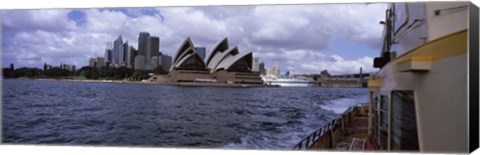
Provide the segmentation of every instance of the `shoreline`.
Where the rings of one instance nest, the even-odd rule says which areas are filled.
[[[169,83],[159,83],[151,82],[133,81],[113,80],[97,80],[87,79],[83,80],[77,79],[57,79],[37,78],[11,78],[8,80],[30,80],[51,81],[59,81],[80,82],[87,82],[108,83],[124,83],[145,84],[150,84],[165,85],[172,86],[193,87],[228,87],[243,88],[247,88],[272,87],[279,87],[281,86],[274,85],[254,84],[237,84],[217,83],[199,83],[189,82]]]
[[[131,81],[113,80],[100,80],[84,79],[86,80],[78,79],[57,79],[39,78],[8,78],[8,80],[32,80],[49,81],[62,81],[79,82],[95,82],[112,83],[142,83],[139,81]],[[5,80],[4,78],[3,80]]]
[[[85,82],[106,83],[120,83],[141,84],[151,84],[164,85],[171,86],[192,87],[224,87],[245,88],[274,88],[283,87],[278,85],[254,84],[238,84],[216,83],[198,83],[190,82],[168,83],[159,83],[153,82],[135,81],[113,80],[104,80],[82,79],[58,79],[38,78],[6,78],[6,79],[11,80],[30,80],[51,81],[58,81],[79,82]],[[331,86],[306,86],[309,87],[332,88],[364,88],[362,87],[351,87]],[[5,80],[5,78],[1,79]]]

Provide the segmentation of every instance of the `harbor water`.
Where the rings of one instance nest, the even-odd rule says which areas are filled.
[[[213,148],[258,149],[290,149],[303,138],[337,116],[350,106],[359,103],[366,103],[368,99],[368,90],[363,88],[284,87],[278,88],[229,88],[207,87],[183,87],[149,84],[81,82],[31,80],[2,80],[2,142],[10,144],[37,144],[113,146]]]

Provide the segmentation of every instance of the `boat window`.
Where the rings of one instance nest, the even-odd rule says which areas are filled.
[[[388,136],[388,96],[384,95],[381,95],[380,98],[379,110],[380,112],[380,135],[379,140],[380,138],[379,144],[382,149],[387,149],[388,144],[387,140]]]
[[[391,126],[392,130],[391,142],[391,149],[394,150],[415,151],[419,150],[418,138],[416,118],[416,113],[414,95],[413,91],[392,91],[391,96],[391,100],[392,104],[391,106],[392,122]]]
[[[376,97],[374,98],[373,107],[373,112],[372,110],[373,116],[373,120],[372,125],[373,133],[372,131],[374,139],[377,139],[378,137],[378,111],[377,107],[378,101],[378,97]]]
[[[394,6],[394,25],[395,34],[397,34],[401,28],[405,26],[407,24],[408,18],[408,13],[407,4],[405,3],[396,3]]]

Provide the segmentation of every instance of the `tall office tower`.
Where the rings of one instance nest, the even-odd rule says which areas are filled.
[[[138,50],[137,50],[133,47],[131,47],[131,52],[132,50],[130,57],[131,55],[131,60],[130,65],[131,63],[131,68],[134,68],[135,66],[134,67],[135,63],[135,58],[138,54]]]
[[[271,70],[271,74],[277,77],[280,77],[280,70],[277,65],[273,65]]]
[[[131,53],[133,52],[131,46],[127,44],[127,47],[124,46],[125,52],[124,51],[125,55],[124,58],[125,66],[130,68],[131,66],[132,65],[130,59],[131,61]]]
[[[138,55],[136,56],[135,57],[134,69],[136,70],[141,69],[143,69],[141,70],[145,69],[145,59],[143,55]]]
[[[120,64],[119,62],[120,66],[126,66],[127,60],[126,62],[127,58],[127,53],[129,49],[129,45],[127,40],[123,45],[122,50],[122,51],[119,56]]]
[[[112,63],[115,65],[121,64],[120,63],[121,59],[118,58],[120,58],[120,54],[123,54],[123,41],[121,35],[114,41],[114,44],[112,54],[112,59],[113,59]]]
[[[153,36],[151,36],[147,41],[147,50],[145,58],[146,58],[146,64],[150,64],[151,62],[151,58],[159,55],[159,37]]]
[[[145,58],[147,51],[146,53],[147,49],[147,42],[150,36],[151,35],[147,32],[142,32],[139,34],[138,43],[138,55],[143,55]]]
[[[195,47],[195,49],[198,54],[201,58],[203,61],[205,59],[206,55],[206,48],[204,47]]]
[[[104,55],[105,60],[105,64],[109,62],[112,63],[112,49],[106,49],[105,52],[105,57]]]
[[[259,65],[259,73],[262,75],[266,75],[266,71],[264,62],[261,62]]]
[[[172,57],[164,54],[163,54],[161,56],[160,54],[159,64],[163,67],[161,68],[165,71],[170,71],[170,70],[172,63]]]
[[[260,61],[258,57],[253,57],[252,62],[252,66],[251,71],[253,72],[257,72],[257,74],[260,70],[259,69],[260,65],[259,67],[260,63]]]
[[[128,46],[127,50],[125,51],[128,51],[124,53],[126,53],[126,58],[125,63],[126,61],[126,66],[129,68],[133,68],[134,63],[134,59],[136,55],[135,54],[135,50],[133,46]]]
[[[157,66],[158,68],[159,63],[159,59],[158,56],[154,56],[150,58],[152,59],[151,60],[150,63],[149,63],[145,65],[145,69],[150,70],[154,70]]]

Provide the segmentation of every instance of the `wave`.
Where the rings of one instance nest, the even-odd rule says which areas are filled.
[[[326,102],[322,105],[320,105],[321,108],[325,110],[333,111],[334,113],[339,114],[343,113],[345,110],[354,105],[361,103],[368,103],[368,95],[359,95],[361,96],[357,96],[348,98],[341,98],[332,100],[324,101]]]

